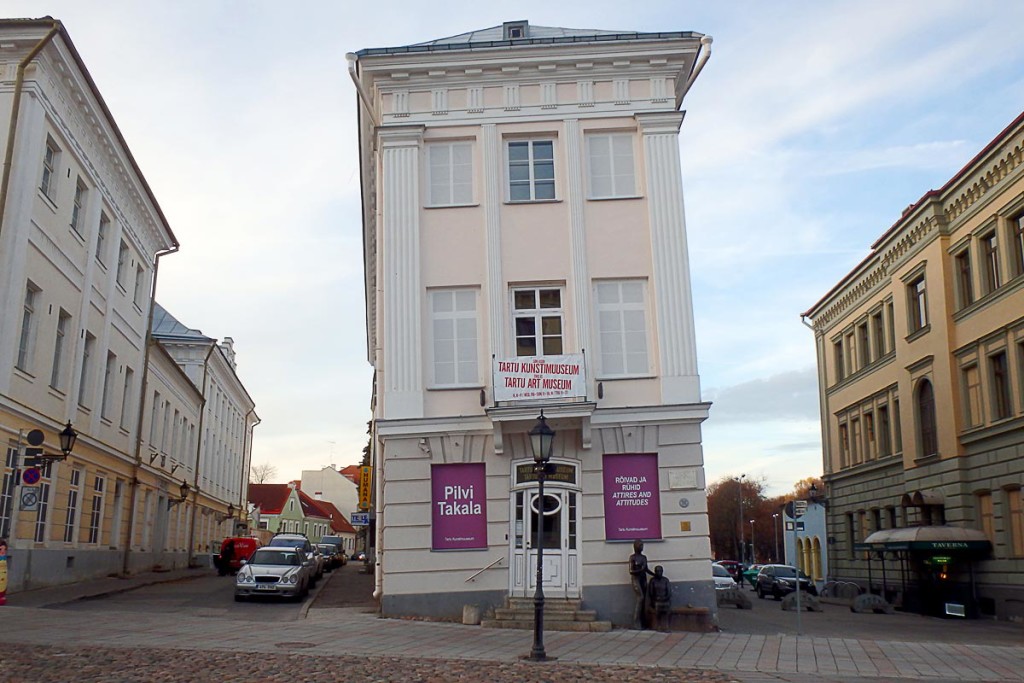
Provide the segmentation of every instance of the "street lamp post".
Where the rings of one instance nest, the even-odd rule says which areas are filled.
[[[774,558],[775,562],[780,562],[779,553],[779,520],[780,516],[779,513],[772,513],[775,547]]]
[[[751,564],[756,564],[756,556],[755,533],[755,519],[750,519],[749,521],[751,529]]]
[[[529,432],[538,484],[538,493],[536,501],[536,516],[535,545],[537,554],[536,585],[534,600],[534,639],[532,648],[528,658],[533,661],[543,661],[548,659],[543,642],[543,613],[545,600],[543,590],[543,528],[545,511],[544,484],[547,472],[547,466],[550,459],[555,433],[547,424],[542,410],[536,424]]]
[[[744,529],[742,524],[743,514],[743,480],[746,476],[744,472],[737,480],[738,490],[738,496],[739,514],[738,518],[740,535],[740,554],[739,561],[744,563],[745,553],[745,544]]]

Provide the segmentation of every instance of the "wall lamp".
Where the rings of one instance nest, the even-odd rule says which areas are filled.
[[[175,499],[168,499],[167,504],[167,509],[169,510],[173,507],[186,501],[188,494],[191,490],[188,484],[183,480],[179,488],[179,498]]]
[[[219,522],[223,522],[234,517],[234,509],[233,504],[229,504],[227,510],[226,514],[218,515]]]
[[[49,454],[43,453],[42,445],[45,440],[45,435],[42,430],[34,429],[27,434],[26,440],[30,446],[25,449],[26,465],[33,461],[56,460],[66,460],[73,450],[78,434],[72,427],[72,423],[68,421],[64,429],[58,434],[61,454]]]

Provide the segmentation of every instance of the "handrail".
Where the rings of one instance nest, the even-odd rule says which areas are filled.
[[[471,582],[479,575],[503,561],[506,558],[503,556],[499,556],[498,558],[466,579],[464,582]]]

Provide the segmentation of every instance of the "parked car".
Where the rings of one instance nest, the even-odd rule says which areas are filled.
[[[323,576],[324,570],[323,556],[318,553],[305,535],[298,533],[279,533],[274,535],[268,544],[269,547],[300,547],[307,557],[313,564],[313,572],[310,586],[315,586],[316,582]]]
[[[242,561],[250,558],[253,552],[261,546],[259,539],[252,537],[231,537],[223,540],[219,552],[213,556],[213,562],[220,576],[237,572],[242,565]]]
[[[731,560],[720,560],[716,562],[718,564],[726,568],[726,569],[737,583],[742,582],[742,573],[744,566],[742,562]]]
[[[817,590],[812,580],[800,570],[798,579],[798,570],[794,567],[786,565],[770,564],[762,567],[756,579],[755,589],[759,598],[764,599],[766,595],[772,595],[776,600],[780,600],[783,596],[796,590],[797,581],[799,581],[800,589],[808,592],[813,595],[817,595]]]
[[[365,551],[354,551],[352,557],[353,561],[365,562],[367,557]]]
[[[252,596],[274,596],[300,600],[307,595],[312,582],[314,564],[299,547],[268,546],[256,550],[236,574],[235,601],[243,601]]]
[[[712,563],[712,576],[716,590],[726,590],[736,588],[736,583],[732,576],[724,566],[716,563]]]
[[[325,563],[325,571],[331,571],[336,568],[341,567],[344,563],[342,559],[343,554],[339,546],[327,543],[318,543],[316,546],[324,557]]]

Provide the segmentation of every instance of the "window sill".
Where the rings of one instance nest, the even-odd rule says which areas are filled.
[[[116,282],[116,287],[119,292],[125,297],[127,293],[124,284],[123,285],[120,281]]]
[[[589,196],[585,198],[589,201],[610,201],[631,200],[644,199],[643,195],[634,194],[632,195],[622,195],[597,197],[593,196]]]
[[[95,260],[101,271],[105,273],[107,272],[107,266],[101,259],[97,258]]]
[[[423,206],[424,210],[450,209],[457,208],[472,208],[479,207],[480,203],[460,203],[458,204],[442,204],[430,205],[426,204]]]
[[[931,327],[929,323],[918,329],[912,332],[904,338],[907,343],[910,343],[921,337],[925,336],[929,332]]]
[[[85,238],[74,225],[69,225],[69,230],[73,238],[77,240],[81,246],[85,246]]]
[[[57,399],[62,400],[66,398],[66,393],[59,388],[49,384],[48,389],[48,393],[53,397]]]
[[[45,205],[55,214],[57,213],[58,207],[54,200],[40,188],[37,188],[37,192],[39,197],[43,200]]]
[[[27,370],[20,367],[14,366],[15,374],[31,382],[34,382],[36,378],[34,374]]]
[[[561,199],[557,198],[555,199],[527,200],[506,200],[503,204],[510,205],[520,205],[561,203]]]

